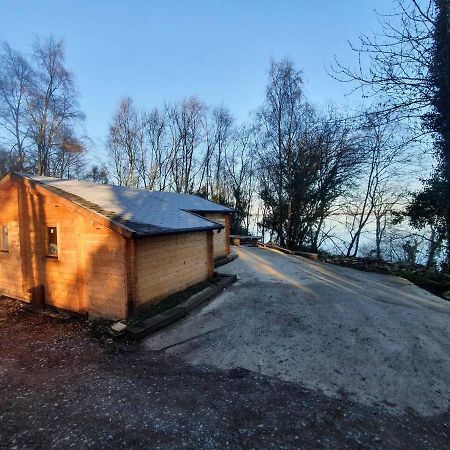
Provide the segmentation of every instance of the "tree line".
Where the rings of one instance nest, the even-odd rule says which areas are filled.
[[[414,0],[398,0],[399,10],[397,19],[390,17],[385,24],[385,39],[381,42],[366,36],[353,49],[367,62],[354,72],[336,62],[330,75],[357,86],[370,101],[356,111],[345,111],[335,105],[319,109],[305,97],[302,73],[289,58],[272,62],[269,69],[265,97],[246,123],[237,122],[229,108],[223,105],[211,106],[195,97],[142,109],[129,97],[121,98],[111,118],[102,164],[89,164],[93,150],[83,130],[84,115],[80,110],[73,76],[65,65],[63,43],[52,38],[35,42],[28,57],[4,43],[0,57],[0,172],[15,170],[50,176],[82,179],[131,187],[196,194],[236,208],[232,225],[233,233],[260,233],[283,247],[313,251],[326,250],[350,256],[367,254],[380,259],[416,261],[420,258],[430,267],[449,258],[450,214],[447,200],[450,188],[448,91],[449,87],[448,0],[432,0],[425,9]],[[422,154],[434,160],[434,170],[420,190],[420,181],[424,172]]]
[[[0,123],[1,131],[0,163],[2,171],[11,170],[63,177],[73,177],[79,175],[82,166],[81,157],[86,151],[86,143],[81,127],[85,115],[79,110],[78,97],[72,73],[66,69],[63,43],[50,38],[44,41],[36,40],[29,57],[13,49],[5,42],[2,47],[0,57]]]

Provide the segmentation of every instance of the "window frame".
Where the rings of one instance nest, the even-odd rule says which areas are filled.
[[[9,232],[9,228],[8,223],[4,224],[0,224],[0,252],[3,253],[10,253],[10,245]],[[7,239],[6,241],[8,246],[4,247],[5,242],[4,239],[5,234],[4,232],[6,229],[6,233]]]
[[[54,260],[58,260],[60,256],[60,248],[59,231],[59,227],[56,225],[46,225],[45,230],[45,252],[46,258],[52,259]],[[54,229],[56,233],[56,254],[51,253],[49,252],[50,242],[50,229]]]

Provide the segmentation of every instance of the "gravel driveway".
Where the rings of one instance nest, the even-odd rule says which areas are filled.
[[[142,345],[112,340],[97,324],[49,312],[35,313],[18,301],[0,298],[0,449],[150,449],[251,449],[432,449],[450,448],[450,414],[447,408],[448,394],[448,308],[446,303],[397,280],[293,258],[262,250],[241,248],[240,260],[226,266],[226,271],[238,271],[242,279],[225,293],[172,328],[150,338]]]
[[[346,395],[354,401],[367,405],[384,407],[391,413],[400,414],[413,410],[420,415],[431,416],[448,411],[450,395],[450,304],[400,278],[357,271],[280,253],[272,250],[241,247],[236,250],[240,258],[221,268],[222,272],[237,273],[240,280],[217,299],[177,324],[147,338],[145,345],[150,350],[162,351],[167,355],[178,357],[188,364],[208,365],[222,369],[242,368],[285,381],[294,382],[332,397]]]

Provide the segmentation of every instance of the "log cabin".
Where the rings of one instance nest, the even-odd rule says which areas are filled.
[[[42,285],[46,304],[62,309],[88,315],[92,318],[121,319],[128,317],[146,305],[160,301],[168,296],[212,277],[214,270],[214,259],[229,255],[230,214],[234,210],[193,195],[150,191],[74,180],[68,180],[17,173],[10,173],[0,180],[0,294],[29,302],[29,291]]]
[[[151,195],[179,209],[200,215],[210,220],[223,225],[225,233],[215,230],[213,233],[213,239],[214,259],[217,260],[230,255],[230,216],[234,211],[233,209],[204,199],[194,195],[160,191],[153,191]]]

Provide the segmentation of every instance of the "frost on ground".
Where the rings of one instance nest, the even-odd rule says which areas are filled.
[[[384,407],[369,407],[350,400],[344,392],[339,398],[326,396],[319,391],[304,388],[301,383],[286,382],[242,369],[222,370],[203,365],[190,365],[175,357],[143,350],[141,346],[114,343],[93,336],[90,326],[83,321],[31,313],[18,302],[0,299],[0,448],[7,448],[256,448],[445,448],[450,441],[449,417],[447,413],[426,417],[419,416],[411,410],[400,418],[389,414]]]

